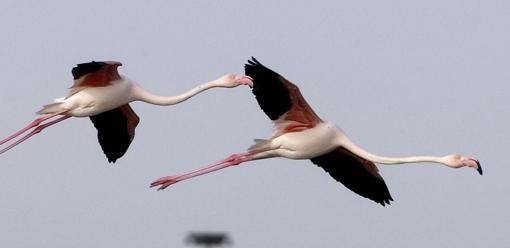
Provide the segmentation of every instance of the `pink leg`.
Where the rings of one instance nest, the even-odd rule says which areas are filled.
[[[32,136],[40,132],[47,127],[62,121],[72,116],[62,116],[54,120],[44,124],[40,125],[41,122],[47,120],[60,114],[62,113],[56,113],[58,114],[53,114],[44,117],[38,118],[31,123],[26,127],[17,132],[10,136],[6,139],[1,141],[0,145],[20,135],[25,132],[31,128],[35,127],[32,131],[15,142],[1,150],[0,149],[0,154],[2,154],[7,151],[26,140]]]
[[[183,180],[190,179],[190,178],[198,176],[215,171],[235,165],[238,165],[244,162],[251,160],[254,154],[259,153],[263,151],[267,151],[268,149],[257,151],[250,151],[250,152],[234,154],[224,159],[213,164],[207,166],[187,173],[171,176],[163,177],[153,182],[150,187],[154,187],[159,186],[158,190],[162,190],[173,184]]]
[[[1,141],[0,140],[0,145],[2,145],[7,142],[20,135],[30,129],[37,126],[42,122],[46,120],[50,119],[58,115],[65,113],[65,110],[64,112],[60,112],[52,114],[51,114],[37,118],[28,125],[22,129],[16,132],[10,136],[5,139]]]

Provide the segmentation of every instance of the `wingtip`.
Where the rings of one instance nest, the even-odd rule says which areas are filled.
[[[117,162],[118,157],[114,156],[111,155],[113,154],[108,154],[103,151],[104,155],[106,155],[106,157],[108,161],[109,164],[115,164],[116,160]]]
[[[254,66],[263,65],[253,56],[250,57],[252,58],[248,60],[248,64],[245,64],[245,66]]]
[[[385,207],[391,205],[391,201],[393,201],[393,198],[392,200],[391,196],[388,198],[384,199],[379,202],[378,203]]]

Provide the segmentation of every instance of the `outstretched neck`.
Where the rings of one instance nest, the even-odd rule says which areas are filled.
[[[133,86],[133,100],[137,100],[146,102],[152,104],[164,106],[177,104],[186,100],[206,90],[216,87],[224,87],[216,80],[214,80],[197,86],[182,94],[174,96],[162,96],[153,94],[147,91],[135,84]]]
[[[398,164],[407,163],[430,162],[444,164],[446,164],[446,157],[426,156],[421,156],[399,157],[386,157],[373,154],[365,150],[352,142],[345,134],[341,133],[337,141],[338,144],[343,147],[360,157],[375,163],[386,164]]]

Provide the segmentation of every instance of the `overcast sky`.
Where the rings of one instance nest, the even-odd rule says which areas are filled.
[[[108,163],[96,140],[96,131],[88,118],[72,118],[50,128],[0,157],[0,247],[156,247],[184,247],[184,239],[190,230],[228,232],[235,247],[500,247],[510,244],[510,165],[507,158],[510,145],[510,101],[507,96],[510,91],[510,1],[338,1],[301,3],[290,1],[154,1],[136,4],[132,1],[3,1],[0,5],[0,64],[2,79],[0,90],[1,136],[6,136],[30,122],[40,107],[65,94],[72,83],[71,69],[75,64],[95,60],[117,60],[124,64],[118,70],[152,92],[164,95],[176,95],[200,83],[214,79],[226,73],[243,73],[243,65],[251,55],[297,84],[312,107],[322,118],[336,123],[358,144],[374,153],[390,156],[460,153],[479,157],[484,169],[483,177],[468,168],[456,170],[429,163],[410,165],[379,165],[380,170],[395,200],[389,207],[383,207],[351,192],[309,161],[278,159],[256,161],[183,182],[159,192],[147,187],[154,179],[190,170],[245,150],[255,138],[268,138],[272,131],[272,124],[259,108],[250,90],[245,87],[211,90],[177,106],[161,107],[136,102],[131,105],[141,118],[135,139],[127,153],[113,165]]]

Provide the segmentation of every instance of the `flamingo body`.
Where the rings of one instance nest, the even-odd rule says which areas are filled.
[[[111,82],[109,85],[100,87],[87,87],[69,96],[61,98],[55,100],[55,102],[44,106],[43,109],[39,110],[36,114],[49,114],[67,110],[66,115],[77,117],[88,117],[113,109],[133,101],[131,94],[133,90],[133,85],[132,81],[122,76],[121,78]]]
[[[267,151],[255,154],[252,159],[259,159],[271,157],[283,157],[291,159],[307,159],[322,155],[333,150],[337,147],[336,143],[337,139],[337,131],[335,125],[330,122],[322,122],[317,124],[312,128],[305,129],[301,131],[293,132],[288,132],[267,141],[268,143],[255,144],[250,150],[255,150],[267,147],[271,149]]]

